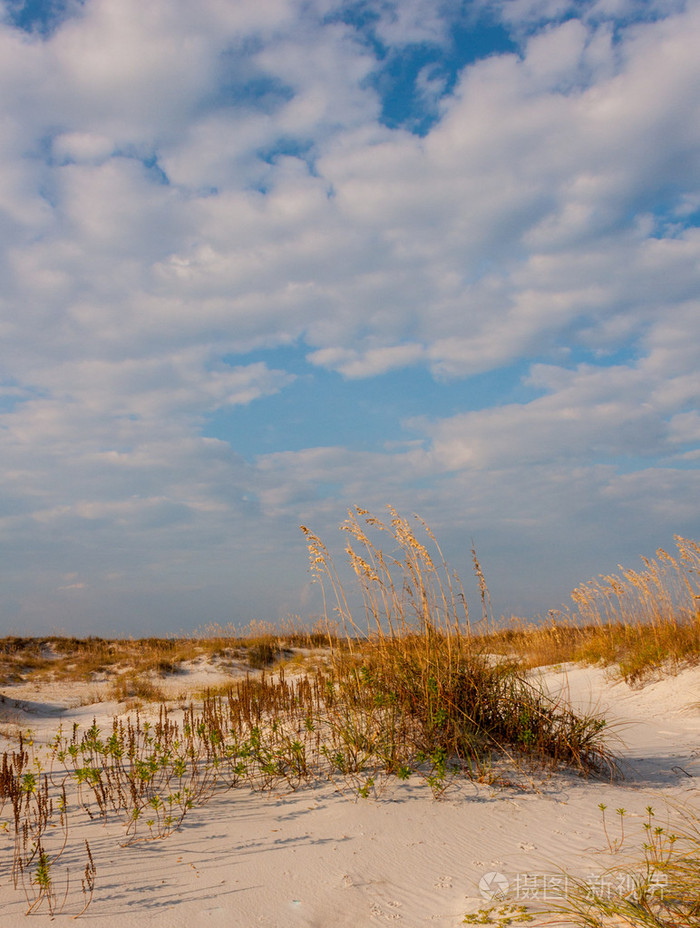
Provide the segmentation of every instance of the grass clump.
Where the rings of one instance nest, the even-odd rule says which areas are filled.
[[[466,915],[463,920],[463,924],[478,925],[494,925],[498,928],[506,928],[511,925],[531,922],[535,919],[527,910],[525,906],[505,903],[501,905],[481,908],[475,913]]]
[[[616,661],[622,676],[629,682],[637,682],[653,671],[664,666],[678,667],[686,662],[696,662],[700,657],[700,544],[675,535],[677,551],[675,556],[659,548],[656,559],[642,558],[645,570],[637,571],[620,567],[620,574],[605,576],[578,587],[572,594],[582,620],[597,629],[597,633],[590,636],[583,649],[583,656],[590,660]]]
[[[166,698],[162,689],[147,676],[134,671],[130,671],[118,675],[113,680],[111,692],[112,697],[118,701],[135,700],[142,700],[146,702],[164,702]]]
[[[280,658],[282,653],[275,639],[267,639],[252,643],[247,646],[246,661],[251,668],[259,670],[273,666]]]
[[[614,766],[601,738],[605,722],[593,716],[578,716],[531,684],[513,663],[490,661],[471,632],[468,609],[460,581],[448,569],[434,536],[422,520],[417,520],[427,539],[425,544],[408,521],[390,508],[388,525],[361,509],[353,510],[342,527],[347,536],[346,551],[362,594],[363,620],[356,620],[329,553],[322,541],[305,528],[312,570],[322,585],[325,604],[331,597],[349,647],[340,653],[333,651],[332,670],[348,712],[366,719],[373,706],[380,707],[393,728],[403,733],[403,760],[392,762],[411,766],[419,758],[429,758],[437,769],[455,763],[463,771],[479,771],[490,766],[494,754],[553,764],[572,764],[585,773]],[[488,595],[479,563],[473,551],[475,571],[481,587],[483,616],[487,615]],[[384,537],[393,554],[387,556],[368,532]]]

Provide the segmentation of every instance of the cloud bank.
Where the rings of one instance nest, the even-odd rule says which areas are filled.
[[[7,0],[0,5],[0,330],[2,336],[0,536],[3,575],[0,616],[5,629],[136,632],[301,613],[308,603],[301,521],[332,536],[348,505],[393,506],[425,517],[445,544],[451,563],[466,573],[470,538],[478,543],[500,612],[555,608],[578,581],[671,542],[673,532],[698,536],[700,353],[700,4],[692,2],[489,0],[456,5],[413,0],[225,2],[91,0],[39,7],[41,16]],[[341,424],[330,434],[306,396]],[[305,442],[292,441],[287,425],[296,421]]]

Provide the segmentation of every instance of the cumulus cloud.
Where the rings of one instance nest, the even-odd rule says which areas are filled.
[[[282,551],[302,513],[315,513],[330,527],[344,501],[422,504],[445,527],[474,520],[496,545],[510,524],[532,533],[542,507],[560,537],[574,516],[585,522],[612,505],[620,524],[630,526],[632,501],[652,491],[677,515],[697,455],[700,136],[700,6],[695,2],[516,0],[477,3],[467,20],[454,4],[376,1],[358,8],[332,0],[254,3],[87,0],[49,30],[21,31],[4,4],[0,26],[0,325],[5,351],[0,417],[4,440],[0,527],[12,570],[8,610],[47,616],[53,590],[78,588],[64,577],[78,570],[86,617],[103,589],[123,589],[129,576],[143,593],[139,609],[162,595],[166,577],[198,591],[212,581],[224,609],[226,580],[211,581],[217,545],[239,553],[241,577],[255,574],[253,551],[279,557],[281,575],[294,558]],[[244,457],[242,437],[203,438],[204,424],[214,410],[265,409],[266,400],[289,394],[299,375],[280,362],[247,358],[251,352],[292,347],[307,355],[306,377],[322,370],[355,382],[424,366],[443,385],[520,365],[522,397],[405,417],[405,445],[324,447]],[[382,93],[394,63],[409,47],[447,56],[456,28],[480,15],[506,29],[518,51],[485,55],[447,79],[425,63],[412,89],[414,99],[440,118],[422,135],[382,122]],[[41,591],[27,594],[32,557],[46,568]],[[585,518],[570,500],[585,493]],[[671,530],[658,502],[655,524]]]
[[[663,371],[664,387],[660,395],[656,389],[660,381],[641,366],[613,366],[600,369],[585,365],[573,370],[535,366],[530,379],[532,384],[547,389],[547,394],[528,403],[463,414],[428,426],[435,454],[447,469],[500,467],[513,458],[523,465],[529,462],[541,463],[571,459],[581,464],[592,463],[599,458],[654,458],[672,453],[670,442],[682,441],[679,423],[691,423],[685,412],[674,425],[673,406],[666,401],[665,384],[677,379],[671,371]],[[682,398],[688,403],[700,403],[700,383],[693,377],[694,382],[686,382],[687,394]],[[694,439],[691,428],[685,435],[686,442]]]

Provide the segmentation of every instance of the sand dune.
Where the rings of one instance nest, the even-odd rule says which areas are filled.
[[[647,806],[652,805],[661,824],[683,818],[683,804],[700,808],[700,667],[690,668],[637,689],[611,680],[604,670],[570,665],[538,674],[551,693],[564,693],[574,706],[599,709],[608,720],[624,778],[613,783],[568,773],[530,774],[529,785],[499,788],[459,779],[437,800],[419,779],[388,782],[379,794],[365,800],[328,782],[285,794],[261,794],[242,789],[216,792],[209,801],[190,812],[177,832],[163,839],[122,847],[124,828],[117,822],[90,821],[76,812],[64,861],[76,863],[70,907],[54,920],[65,923],[79,905],[82,838],[88,835],[97,868],[95,898],[83,918],[85,923],[110,928],[148,925],[157,928],[261,926],[269,928],[383,925],[461,925],[465,915],[494,904],[489,892],[508,883],[511,899],[525,905],[561,891],[562,869],[582,879],[604,880],[607,868],[631,859],[643,840]],[[11,750],[13,731],[32,729],[37,744],[50,739],[58,725],[108,726],[124,706],[110,701],[81,707],[70,688],[50,687],[34,694],[26,687],[7,690],[1,709],[4,750]],[[5,928],[50,922],[48,913],[25,917],[26,901],[13,887],[9,872],[12,856],[9,829],[1,833],[0,924]],[[618,808],[625,808],[626,845],[614,855],[609,847],[619,836]],[[608,805],[608,839],[602,827],[601,803]]]

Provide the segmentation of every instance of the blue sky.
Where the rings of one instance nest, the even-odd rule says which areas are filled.
[[[419,514],[431,525],[480,612],[469,574],[472,540],[480,554],[497,614],[534,616],[563,605],[576,584],[673,545],[673,535],[700,536],[700,345],[700,4],[695,0],[362,0],[202,0],[196,6],[184,0],[0,0],[0,457],[0,632],[126,634],[175,632],[207,624],[313,616],[319,608],[299,524],[315,529],[343,562],[341,523],[351,505]]]

